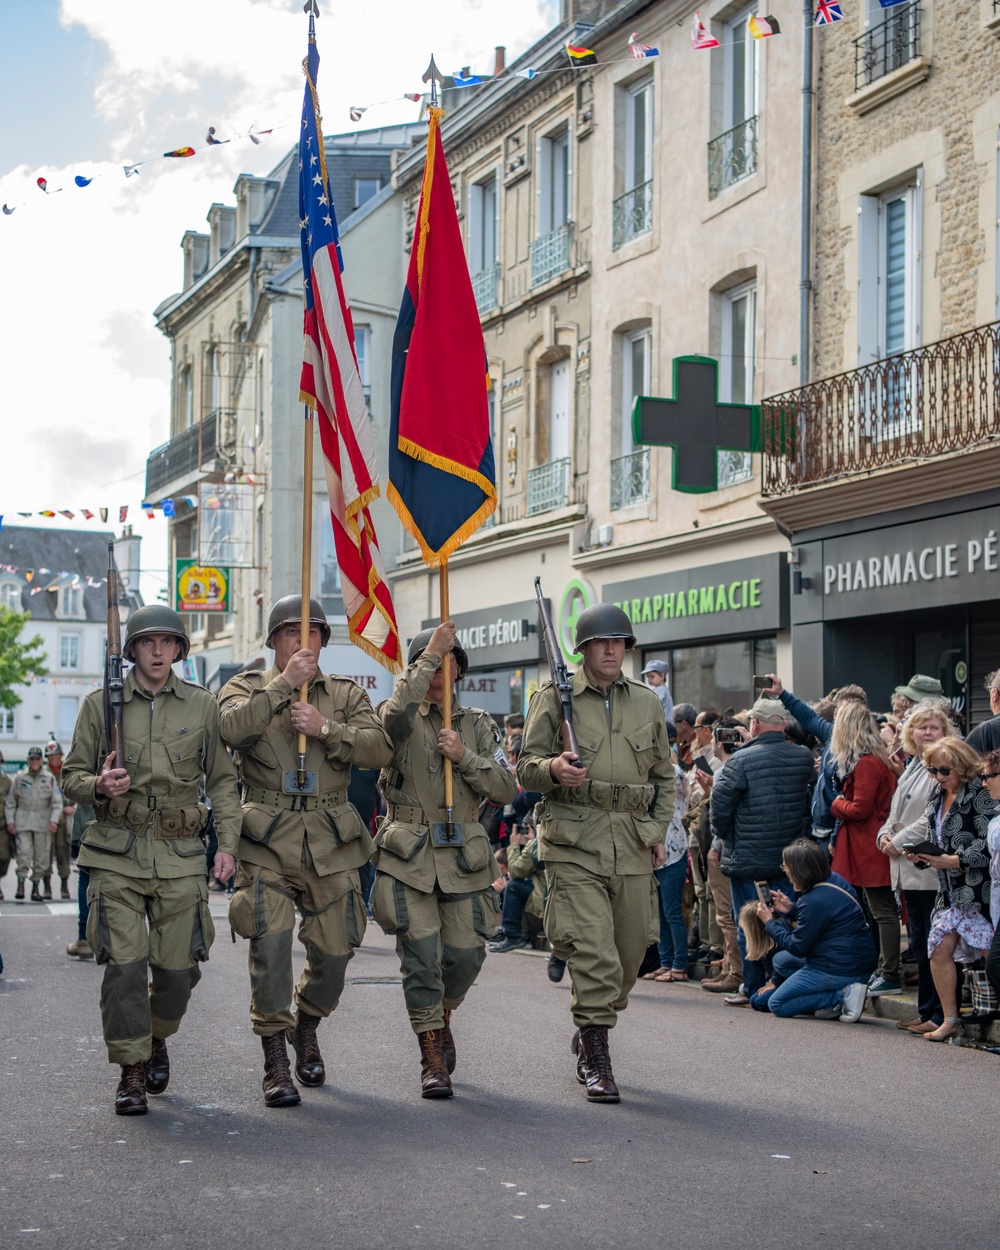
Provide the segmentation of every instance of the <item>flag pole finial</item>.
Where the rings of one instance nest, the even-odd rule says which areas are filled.
[[[428,67],[422,77],[421,81],[425,83],[430,82],[430,106],[436,108],[438,105],[437,83],[443,83],[444,79],[437,67],[432,53]]]

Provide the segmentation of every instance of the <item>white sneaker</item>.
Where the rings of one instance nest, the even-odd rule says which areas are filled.
[[[862,1015],[869,988],[865,982],[855,982],[845,988],[844,995],[843,1010],[839,1017],[842,1022],[856,1022]]]

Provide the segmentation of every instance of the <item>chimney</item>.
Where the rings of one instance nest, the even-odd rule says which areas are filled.
[[[121,536],[116,540],[115,561],[121,580],[123,590],[133,596],[138,597],[140,592],[140,556],[141,536],[134,535],[131,524],[123,529]]]
[[[503,73],[505,69],[505,46],[496,46],[495,51],[495,60],[493,73],[493,77],[497,77]]]

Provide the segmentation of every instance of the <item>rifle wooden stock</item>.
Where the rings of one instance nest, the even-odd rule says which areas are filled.
[[[113,767],[125,767],[123,728],[123,666],[117,573],[114,558],[114,542],[109,541],[109,565],[107,579],[108,628],[105,667],[104,699],[106,735],[110,749],[114,754]]]
[[[570,754],[575,761],[579,763],[579,749],[572,721],[572,687],[566,664],[562,658],[550,613],[542,592],[540,577],[534,579],[536,597],[549,670],[560,701],[562,719],[560,729],[564,751]]]

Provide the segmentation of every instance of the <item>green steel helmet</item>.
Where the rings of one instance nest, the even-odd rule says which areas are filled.
[[[283,597],[274,603],[268,619],[266,645],[273,648],[272,635],[280,626],[291,623],[300,624],[301,616],[302,595],[294,594]],[[322,645],[327,646],[331,636],[331,630],[321,604],[316,599],[310,599],[310,623],[318,625],[320,629]]]
[[[429,628],[419,632],[410,642],[407,658],[407,664],[412,663],[426,648],[434,632],[434,628]],[[458,675],[460,679],[464,678],[468,672],[469,662],[467,654],[463,648],[456,642],[452,652],[457,662],[459,671]]]
[[[150,604],[133,611],[127,620],[125,644],[123,650],[123,657],[134,662],[134,643],[139,636],[153,634],[167,634],[175,636],[181,644],[179,659],[185,659],[189,653],[190,643],[183,620],[179,613],[164,604]]]
[[[584,645],[589,641],[606,638],[622,638],[626,640],[626,649],[632,649],[636,642],[631,623],[624,611],[612,604],[599,603],[586,608],[580,615],[577,621],[575,641],[576,652],[581,652]]]

